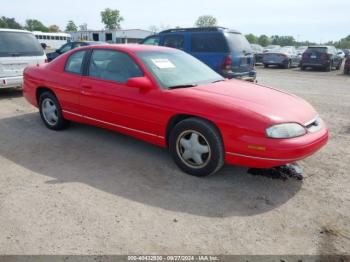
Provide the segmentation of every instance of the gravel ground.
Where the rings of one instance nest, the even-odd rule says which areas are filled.
[[[247,174],[247,169],[227,166],[217,174],[203,179],[182,174],[173,163],[167,151],[125,136],[98,128],[76,124],[62,132],[51,131],[44,127],[36,110],[25,101],[19,91],[0,90],[0,254],[336,254],[350,254],[350,77],[342,75],[340,71],[326,72],[258,68],[259,82],[292,92],[304,98],[314,105],[329,126],[331,135],[329,144],[314,156],[300,162],[307,177],[302,181],[291,179],[286,181]]]

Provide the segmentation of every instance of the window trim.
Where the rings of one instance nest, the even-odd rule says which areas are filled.
[[[85,58],[86,60],[87,61],[83,61],[84,65],[83,76],[87,77],[91,79],[108,82],[111,83],[122,85],[126,85],[127,81],[125,82],[118,82],[114,80],[103,79],[89,75],[90,72],[89,71],[93,53],[93,51],[98,50],[106,51],[110,51],[122,53],[128,56],[138,67],[141,72],[142,72],[144,78],[146,76],[145,72],[143,69],[135,59],[131,56],[127,52],[120,50],[105,48],[90,48],[88,53]]]
[[[65,62],[64,68],[64,72],[67,73],[77,75],[83,76],[84,68],[85,64],[85,60],[88,52],[87,51],[89,50],[84,49],[82,50],[78,50],[74,52],[68,56]],[[79,73],[70,71],[67,70],[67,66],[70,58],[74,55],[78,53],[79,52],[83,52],[85,53],[83,57],[83,59],[81,65],[80,71]]]

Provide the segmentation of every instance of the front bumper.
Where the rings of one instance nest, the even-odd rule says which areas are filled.
[[[304,136],[288,139],[279,139],[263,138],[258,141],[256,137],[253,138],[245,137],[245,147],[240,149],[226,151],[225,157],[225,161],[229,164],[237,165],[255,168],[269,168],[283,165],[301,160],[313,154],[323,147],[327,143],[329,134],[324,122],[322,121],[323,128],[314,133],[308,133]],[[248,147],[252,144],[258,144],[260,148],[264,148],[264,151],[259,151]]]
[[[22,87],[23,81],[23,76],[18,76],[14,77],[4,77],[0,78],[0,88],[11,88]]]

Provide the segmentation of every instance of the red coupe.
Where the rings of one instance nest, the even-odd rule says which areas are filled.
[[[54,130],[63,129],[70,120],[111,129],[163,147],[168,147],[175,162],[184,171],[195,176],[204,176],[218,171],[225,163],[260,168],[274,167],[297,161],[311,155],[325,145],[328,139],[328,131],[325,124],[311,105],[299,97],[273,88],[237,80],[227,80],[198,60],[182,51],[169,48],[139,45],[100,45],[80,48],[66,53],[49,64],[27,67],[24,73],[24,95],[29,102],[39,108],[42,120],[47,127]]]

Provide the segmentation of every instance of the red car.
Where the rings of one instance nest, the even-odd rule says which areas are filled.
[[[139,45],[101,45],[79,48],[62,55],[49,64],[27,67],[24,73],[24,95],[29,102],[39,108],[42,120],[47,127],[54,130],[59,130],[65,127],[69,121],[84,123],[111,129],[163,147],[168,147],[175,162],[184,171],[195,176],[204,176],[218,171],[225,163],[250,167],[263,168],[279,166],[299,160],[311,155],[325,145],[328,139],[328,129],[312,106],[299,97],[276,89],[238,80],[227,80],[198,60],[182,51],[169,48]]]
[[[345,60],[344,69],[344,74],[350,74],[350,56]]]

